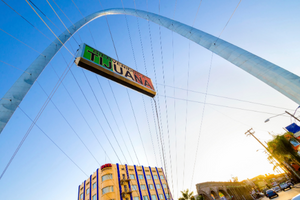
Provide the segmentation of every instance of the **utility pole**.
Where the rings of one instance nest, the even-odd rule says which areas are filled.
[[[300,178],[300,176],[295,172],[293,168],[289,166],[289,164],[285,162],[283,163],[275,158],[269,150],[259,139],[254,136],[254,132],[255,133],[253,129],[253,128],[250,129],[245,132],[246,137],[247,136],[249,136],[250,135],[254,137],[267,151],[277,162],[281,164],[287,168],[289,168],[294,174],[299,180]],[[298,119],[286,111],[289,114],[295,118],[299,121],[299,119]]]
[[[249,136],[250,135],[254,137],[266,150],[270,153],[267,147],[259,140],[257,140],[259,139],[255,137],[254,134],[255,133],[253,129],[252,128],[250,129],[245,132],[246,136]]]
[[[292,114],[287,111],[284,112],[288,114],[295,119],[300,122],[300,120]]]

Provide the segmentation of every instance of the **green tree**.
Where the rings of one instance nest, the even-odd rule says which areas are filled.
[[[191,200],[191,199],[193,196],[193,192],[189,192],[189,190],[187,189],[183,191],[181,191],[182,195],[182,197],[178,199],[181,200]]]
[[[267,144],[270,152],[275,158],[279,160],[284,161],[290,160],[297,163],[300,163],[300,157],[297,153],[293,148],[289,141],[288,141],[284,135],[277,135],[276,137],[275,135],[273,140],[268,142]],[[286,134],[290,135],[293,133],[287,133]],[[293,139],[293,136],[292,137]]]
[[[198,195],[196,199],[197,200],[204,200],[204,197],[202,195]]]

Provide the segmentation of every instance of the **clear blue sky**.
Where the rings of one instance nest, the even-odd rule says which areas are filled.
[[[238,176],[240,180],[261,174],[272,173],[272,166],[267,162],[265,154],[257,150],[262,148],[254,139],[243,135],[249,128],[253,127],[257,137],[264,141],[273,138],[267,133],[278,134],[283,133],[283,127],[291,123],[291,119],[283,116],[264,122],[270,116],[282,113],[287,109],[294,110],[298,105],[268,86],[225,60],[214,55],[211,63],[211,52],[168,30],[161,28],[161,42],[158,25],[150,23],[155,63],[152,62],[151,46],[147,20],[139,19],[141,41],[136,17],[127,16],[132,43],[132,48],[124,16],[107,16],[120,61],[125,64],[145,74],[144,56],[148,73],[154,84],[158,84],[156,100],[160,103],[160,110],[169,183],[177,199],[180,190],[188,188],[195,191],[195,183],[207,181],[227,181],[233,176]],[[76,136],[51,102],[40,117],[37,123],[72,159],[89,176],[101,165],[106,163],[139,164],[127,136],[126,127],[130,135],[141,165],[162,167],[157,137],[157,126],[154,122],[150,98],[128,89],[144,145],[143,147],[125,87],[110,81],[126,125],[125,129],[107,79],[98,77],[104,92],[100,88],[95,75],[85,71],[109,122],[107,123],[88,85],[81,68],[74,65],[71,69],[87,97],[103,128],[103,132],[83,96],[72,75],[68,74],[63,82],[93,130],[108,156],[103,151],[62,85],[53,96],[53,101],[95,157],[97,162]],[[300,74],[299,39],[300,1],[252,1],[242,1],[223,33],[221,38],[255,54],[296,74]],[[67,157],[44,136],[38,128],[34,127],[17,155],[0,181],[0,199],[23,200],[40,198],[47,199],[76,199],[78,185],[87,178]],[[161,15],[192,25],[195,19],[194,27],[216,36],[220,34],[240,0],[220,1],[203,0],[196,18],[200,1],[186,1],[178,0],[176,10],[174,1],[161,1]],[[0,28],[37,50],[41,53],[51,42],[0,1]],[[18,109],[0,136],[0,174],[3,171],[14,151],[31,124],[30,120]],[[104,16],[103,17],[90,23],[74,35],[76,39],[94,47],[115,59],[116,56]],[[25,70],[39,54],[1,31],[0,30],[1,45],[0,60]],[[62,54],[69,63],[73,57],[63,48],[54,58],[37,80],[49,95],[58,80],[53,67],[60,76],[66,67]],[[38,84],[34,84],[20,106],[31,118],[35,118],[47,98]],[[7,0],[7,3],[51,39],[56,39],[25,1]],[[0,62],[0,96],[1,98],[23,72]],[[51,22],[41,15],[54,32],[58,35],[65,29],[46,1],[32,1],[54,22],[58,29]],[[73,23],[83,18],[71,0],[57,1],[57,3]],[[102,9],[98,0],[74,1],[85,16]],[[212,96],[207,96],[207,103],[214,104],[205,106],[202,127],[203,104],[204,94],[186,91],[186,89],[205,93],[210,66],[211,72],[207,93],[274,106],[272,107]],[[101,1],[104,8],[122,8],[121,0]],[[159,13],[159,1],[149,1],[149,12]],[[49,1],[67,26],[72,25],[53,2]],[[147,10],[147,1],[138,0],[136,4],[137,9]],[[192,174],[196,153],[197,140],[200,133],[200,140],[195,173]],[[134,0],[123,0],[125,8],[134,8]],[[77,49],[78,45],[73,39],[66,44],[69,49]],[[105,136],[105,131],[120,159],[118,159]],[[110,129],[110,125],[120,144],[119,148]],[[178,99],[164,97],[164,81],[166,84],[166,95]],[[116,123],[109,108],[114,112]],[[121,138],[122,133],[127,147]],[[168,86],[185,89],[174,89]],[[162,68],[166,74],[164,79]],[[173,64],[176,70],[173,74]],[[162,41],[162,53],[160,46]],[[155,76],[154,66],[157,72]],[[144,147],[147,152],[145,156]]]

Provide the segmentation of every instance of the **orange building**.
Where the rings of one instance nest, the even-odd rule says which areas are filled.
[[[106,164],[101,166],[101,168],[96,170],[93,174],[78,187],[78,200],[172,200],[172,198],[167,181],[162,168],[152,167],[122,165],[116,164]]]

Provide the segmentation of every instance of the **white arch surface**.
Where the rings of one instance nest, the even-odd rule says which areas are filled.
[[[249,73],[264,82],[300,105],[300,77],[282,68],[259,57],[249,52],[223,40],[195,28],[159,15],[139,10],[129,9],[109,9],[94,13],[80,20],[73,25],[69,27],[70,34],[67,30],[58,37],[64,44],[70,39],[72,35],[85,25],[95,19],[107,15],[113,15],[122,14],[136,16],[148,20],[165,27],[175,32],[200,45],[225,59]],[[0,101],[0,134],[15,111],[29,90],[43,70],[59,50],[63,46],[57,38],[42,53],[43,55],[38,56],[35,60],[18,79],[3,97]]]

